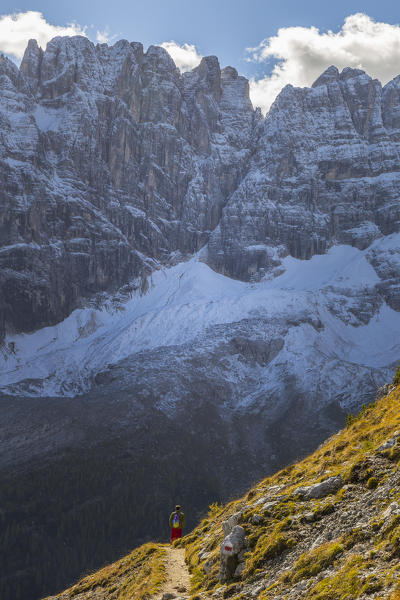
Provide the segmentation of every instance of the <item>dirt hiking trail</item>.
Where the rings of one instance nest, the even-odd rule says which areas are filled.
[[[190,597],[190,575],[185,560],[185,550],[183,549],[168,547],[165,558],[165,563],[167,579],[163,586],[161,591],[155,596],[154,600],[169,600],[174,598],[182,600]]]

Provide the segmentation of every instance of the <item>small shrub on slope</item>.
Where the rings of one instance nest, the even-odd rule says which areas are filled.
[[[308,600],[346,600],[358,598],[364,594],[369,594],[375,591],[382,589],[384,583],[373,575],[364,577],[364,570],[367,565],[365,560],[360,555],[352,555],[346,562],[344,566],[334,575],[323,579],[315,585],[309,593]]]
[[[291,573],[286,576],[285,579],[294,583],[306,578],[314,576],[332,564],[338,555],[342,554],[343,550],[343,546],[339,542],[335,542],[328,544],[324,544],[308,553],[305,553],[301,555],[295,564]]]
[[[281,555],[282,553],[291,548],[296,544],[296,540],[282,533],[278,530],[274,531],[275,532],[265,534],[259,538],[253,552],[246,565],[245,574],[249,575],[252,573],[264,563],[268,560],[275,558]]]

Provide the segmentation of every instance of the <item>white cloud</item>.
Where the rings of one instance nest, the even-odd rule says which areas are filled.
[[[69,24],[65,27],[52,25],[45,20],[42,13],[35,11],[29,11],[0,16],[0,52],[10,55],[18,59],[22,59],[26,47],[29,39],[33,38],[37,40],[39,46],[45,48],[46,43],[56,36],[67,36],[82,35],[86,36],[86,28],[74,23]]]
[[[110,32],[108,25],[103,31],[101,31],[97,30],[96,35],[96,41],[101,44],[105,43],[109,44],[113,42],[116,39],[117,35],[111,35]]]
[[[283,86],[289,83],[295,86],[310,86],[317,77],[329,66],[333,64],[340,69],[348,66],[365,70],[371,76],[378,79],[384,84],[400,73],[400,26],[375,21],[365,14],[357,13],[347,17],[342,28],[336,33],[330,31],[321,33],[316,27],[291,27],[279,29],[276,35],[264,40],[255,48],[248,48],[249,60],[258,62],[277,61],[270,75],[258,80],[250,79],[250,93],[253,104],[260,107],[266,112]]]
[[[160,43],[160,46],[164,48],[170,55],[181,72],[189,71],[196,67],[200,63],[202,56],[197,51],[196,46],[186,43],[180,45],[173,41]]]

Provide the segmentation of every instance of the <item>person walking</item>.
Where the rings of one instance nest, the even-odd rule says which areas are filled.
[[[174,540],[182,537],[182,531],[184,527],[185,523],[185,518],[184,514],[181,510],[181,506],[176,504],[175,510],[170,514],[169,522],[171,529],[170,543],[172,544]]]

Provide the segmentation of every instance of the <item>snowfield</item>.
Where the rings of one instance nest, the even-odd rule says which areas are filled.
[[[0,354],[0,388],[4,393],[37,396],[73,396],[87,391],[92,385],[94,376],[108,367],[143,351],[164,347],[181,346],[197,339],[207,338],[212,348],[214,326],[231,324],[259,316],[266,322],[293,323],[290,327],[282,328],[283,347],[264,372],[270,387],[277,384],[272,375],[278,364],[288,363],[306,391],[312,387],[316,369],[324,369],[328,363],[336,384],[340,382],[342,368],[393,369],[400,356],[400,314],[392,309],[381,299],[365,324],[356,318],[365,297],[376,294],[375,287],[381,281],[368,259],[368,253],[393,253],[400,245],[400,234],[393,234],[362,251],[350,246],[333,246],[326,255],[317,255],[305,261],[288,257],[283,260],[284,273],[274,278],[255,283],[244,283],[216,273],[202,261],[202,252],[188,261],[153,273],[148,292],[142,295],[136,294],[118,310],[88,308],[76,310],[60,324],[28,334],[9,335]],[[270,335],[276,337],[276,325],[269,331],[267,326],[261,334],[265,340]]]

